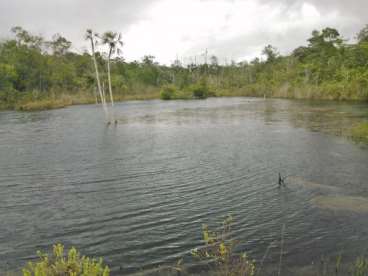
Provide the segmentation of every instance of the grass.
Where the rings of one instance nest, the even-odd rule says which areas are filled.
[[[28,95],[21,100],[12,105],[7,105],[0,103],[0,109],[14,109],[20,111],[37,111],[55,109],[64,108],[71,105],[96,104],[96,97],[90,93],[84,92],[79,92],[74,94],[65,93],[55,94],[49,96],[39,97],[40,96],[34,97],[32,95]],[[118,93],[114,95],[114,100],[117,102],[123,101],[140,100],[160,99],[160,94],[158,89],[151,87],[148,88],[132,91],[128,93]]]
[[[263,83],[248,84],[242,87],[224,88],[215,88],[216,95],[220,97],[224,96],[229,97],[259,97],[276,98],[299,99],[324,100],[331,100],[346,101],[350,100],[355,101],[364,101],[368,100],[368,93],[365,91],[358,92],[359,89],[337,83],[326,83],[319,85],[312,85],[294,84],[287,82],[280,85],[270,85]]]
[[[72,102],[67,100],[61,99],[41,99],[43,100],[31,101],[19,104],[16,105],[15,109],[21,111],[35,111],[52,109],[63,108],[67,106],[72,105]]]
[[[364,122],[357,125],[351,129],[351,134],[352,138],[360,141],[367,142],[368,142],[368,122]]]
[[[352,93],[353,87],[345,87],[339,84],[323,84],[318,86],[308,85],[297,85],[290,83],[286,83],[280,86],[268,85],[261,83],[250,84],[240,87],[224,88],[213,86],[207,87],[206,82],[193,85],[180,89],[173,85],[167,85],[160,87],[141,85],[136,85],[114,93],[114,97],[115,101],[145,100],[157,99],[170,100],[177,100],[200,99],[208,97],[257,97],[278,98],[301,99],[347,100],[367,100],[368,96],[366,92],[358,93]],[[91,104],[96,103],[96,98],[94,94],[89,91],[81,91],[74,93],[59,91],[52,92],[47,96],[35,91],[20,95],[8,102],[6,100],[0,101],[0,109],[13,109],[25,111],[32,111],[61,108],[72,105],[87,104]],[[354,137],[359,137],[364,136],[363,139],[367,140],[366,130],[362,129],[367,127],[361,126],[354,129],[352,133]]]

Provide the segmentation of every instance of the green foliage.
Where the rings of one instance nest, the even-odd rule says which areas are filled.
[[[198,99],[204,99],[208,97],[208,88],[206,86],[200,85],[194,85],[191,87],[193,98]]]
[[[183,90],[179,90],[176,86],[172,85],[164,85],[161,90],[160,94],[160,98],[163,100],[188,100],[193,98],[192,92],[188,92],[188,91],[185,87]]]
[[[163,100],[170,100],[175,99],[177,91],[176,87],[172,85],[165,85],[161,90],[160,94],[160,98]]]
[[[47,43],[52,50],[55,55],[65,55],[68,51],[70,48],[72,43],[65,38],[63,37],[59,34],[55,34],[53,37],[52,41],[48,42]]]
[[[368,24],[358,33],[357,38],[359,42],[359,43],[363,43],[368,42]]]
[[[364,276],[368,275],[368,261],[366,258],[360,257],[358,257],[353,266],[352,272],[352,276]]]
[[[362,123],[352,128],[351,133],[352,137],[355,139],[368,142],[368,123],[366,122],[364,123]]]
[[[267,45],[262,52],[266,57],[265,62],[257,58],[250,62],[245,61],[238,63],[233,61],[226,65],[220,64],[216,56],[211,56],[209,64],[193,64],[184,65],[178,59],[171,66],[159,65],[153,56],[146,56],[140,61],[126,62],[118,55],[123,44],[119,33],[107,32],[100,37],[93,35],[92,39],[99,39],[108,46],[109,52],[105,55],[96,48],[96,57],[100,73],[101,83],[108,87],[108,79],[107,64],[110,59],[110,78],[115,99],[142,99],[155,97],[165,99],[203,99],[210,96],[256,96],[348,100],[368,100],[368,29],[366,25],[357,35],[358,43],[348,45],[337,29],[327,28],[313,31],[307,46],[297,47],[290,56],[281,56],[273,46]],[[43,37],[33,35],[19,26],[12,29],[14,38],[0,42],[0,108],[14,108],[28,102],[62,98],[63,94],[71,97],[81,94],[89,99],[85,102],[94,102],[97,85],[92,61],[89,53],[78,54],[70,51],[72,44],[60,34],[54,35],[49,41]],[[146,91],[156,91],[148,97]]]
[[[234,251],[236,244],[236,242],[230,239],[231,229],[231,225],[233,221],[233,217],[228,216],[222,224],[222,229],[218,232],[209,230],[208,225],[203,225],[202,230],[205,246],[200,249],[196,249],[192,250],[192,256],[201,261],[211,261],[214,265],[211,272],[213,275],[230,276],[242,275],[247,276],[251,276],[255,275],[255,266],[254,261],[249,260],[249,259],[245,253],[241,254],[236,254]]]
[[[103,265],[102,259],[98,260],[87,258],[89,257],[81,256],[80,254],[74,247],[64,254],[64,245],[58,244],[53,246],[53,255],[49,257],[47,254],[43,254],[40,252],[38,252],[39,257],[39,261],[35,262],[29,262],[27,266],[22,269],[23,276],[109,276],[110,272],[108,267]]]
[[[207,98],[209,94],[209,90],[206,79],[204,77],[199,83],[195,84],[190,87],[190,90],[192,93],[193,98],[198,99],[205,99]]]
[[[266,46],[262,52],[262,54],[266,56],[267,58],[267,62],[271,63],[275,61],[279,54],[278,53],[276,48],[271,45],[267,45],[269,46]]]
[[[9,64],[4,64],[0,63],[0,91],[3,91],[12,89],[12,84],[17,78],[17,73],[15,67]]]

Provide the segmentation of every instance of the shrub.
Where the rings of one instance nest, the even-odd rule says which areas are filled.
[[[202,83],[202,84],[193,85],[191,88],[193,98],[200,99],[205,99],[207,98],[209,93],[207,85]]]
[[[167,85],[163,87],[160,93],[160,98],[163,100],[170,100],[175,98],[177,91],[176,87],[172,85]]]
[[[83,256],[81,257],[79,252],[73,247],[69,250],[65,257],[64,250],[64,245],[58,244],[53,246],[53,254],[50,258],[47,254],[38,253],[40,260],[34,263],[30,261],[27,266],[22,269],[23,276],[93,276],[109,276],[110,271],[108,267],[103,265],[101,258],[99,261]]]
[[[16,101],[16,97],[20,94],[15,91],[10,89],[11,90],[6,90],[4,91],[0,90],[0,109],[2,109],[13,108]]]

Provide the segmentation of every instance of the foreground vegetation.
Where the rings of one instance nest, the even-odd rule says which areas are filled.
[[[267,256],[269,247],[261,261],[257,263],[249,258],[245,253],[236,252],[236,248],[237,242],[231,238],[231,227],[233,218],[229,215],[223,223],[219,231],[211,231],[207,225],[203,225],[202,232],[204,245],[199,248],[193,249],[191,253],[195,261],[202,265],[207,264],[204,270],[195,272],[195,275],[202,274],[206,275],[227,276],[244,276],[267,275],[284,275],[283,264],[282,260],[283,254],[283,238],[284,226],[282,231],[280,243],[280,257],[278,265],[270,271],[263,267],[263,263]],[[97,260],[82,256],[74,247],[65,253],[63,245],[58,244],[53,246],[53,253],[51,256],[38,252],[39,260],[34,262],[29,262],[22,270],[23,276],[110,276],[110,271],[108,266],[104,265],[101,259]],[[306,272],[301,270],[293,273],[296,275],[314,275],[319,276],[340,275],[363,276],[368,275],[368,260],[363,257],[357,258],[353,263],[346,265],[342,265],[342,255],[338,254],[335,261],[331,262],[323,258],[321,260],[321,266],[316,265]],[[191,275],[184,266],[182,260],[179,260],[176,265],[165,269],[158,269],[154,275]]]
[[[250,62],[245,61],[237,63],[233,61],[229,64],[219,64],[217,56],[211,56],[202,63],[193,62],[185,65],[179,60],[175,60],[171,66],[157,64],[153,56],[145,56],[141,61],[127,62],[121,57],[118,45],[122,46],[121,36],[108,31],[102,36],[97,36],[90,29],[87,37],[93,47],[92,55],[88,52],[78,53],[71,50],[72,43],[58,33],[50,40],[30,33],[20,27],[12,28],[13,38],[0,42],[0,108],[27,110],[57,108],[73,104],[93,103],[110,100],[104,93],[112,95],[113,90],[115,100],[144,99],[161,98],[166,100],[171,99],[180,99],[205,98],[209,96],[249,96],[349,100],[368,100],[368,25],[358,33],[356,44],[348,44],[336,29],[326,28],[320,31],[313,31],[307,46],[302,46],[294,50],[290,55],[280,56],[277,49],[270,45],[266,46],[263,51],[264,60],[257,58]],[[99,49],[102,44],[108,46]]]
[[[74,248],[72,248],[65,254],[63,245],[59,244],[53,246],[53,255],[49,256],[38,251],[39,261],[33,262],[29,262],[26,267],[22,269],[23,276],[109,276],[110,272],[109,268],[102,263],[102,259],[98,260],[87,258],[89,257],[81,256],[80,253]]]

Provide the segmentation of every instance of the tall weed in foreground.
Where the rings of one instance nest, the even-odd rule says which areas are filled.
[[[355,276],[367,276],[368,274],[368,259],[361,257],[359,257],[355,262],[355,263],[353,267],[352,275]]]
[[[102,263],[102,259],[98,260],[93,259],[83,256],[73,247],[64,255],[64,245],[58,244],[53,246],[53,255],[49,257],[49,256],[38,251],[39,259],[37,262],[29,262],[27,266],[22,269],[23,276],[109,276],[110,272],[109,268]]]
[[[201,261],[205,261],[215,266],[211,270],[211,275],[230,276],[255,276],[255,266],[254,261],[249,259],[245,253],[239,255],[234,253],[236,242],[229,238],[231,228],[231,224],[233,220],[231,216],[227,216],[229,217],[223,222],[222,229],[218,232],[210,230],[207,225],[203,225],[203,231],[202,229],[203,239],[205,244],[203,248],[192,250],[192,255],[197,259]]]

